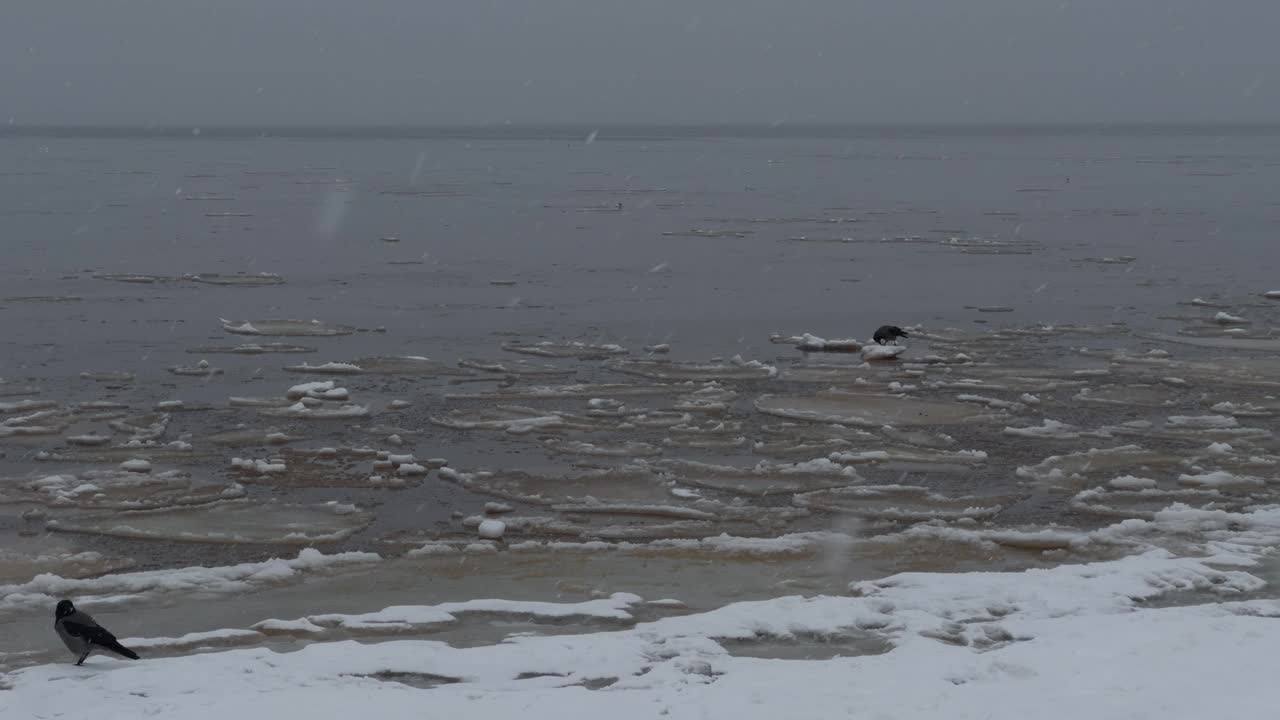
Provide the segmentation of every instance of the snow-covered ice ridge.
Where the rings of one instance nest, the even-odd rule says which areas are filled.
[[[259,647],[129,661],[95,656],[82,669],[68,663],[27,668],[0,676],[0,717],[143,717],[161,713],[190,720],[295,716],[314,718],[418,718],[424,715],[472,717],[587,717],[605,713],[614,718],[827,718],[838,716],[901,718],[1270,718],[1280,698],[1270,661],[1280,637],[1280,600],[1247,598],[1265,583],[1248,571],[1280,544],[1280,507],[1235,513],[1174,505],[1149,520],[1127,520],[1095,533],[1129,540],[1180,533],[1201,539],[1184,557],[1153,548],[1116,560],[1019,572],[909,573],[850,584],[850,596],[784,597],[640,623],[628,628],[571,635],[516,635],[496,644],[465,648],[428,640],[314,642],[290,653]],[[619,594],[581,603],[528,603],[484,600],[429,606],[401,606],[361,615],[318,614],[295,620],[265,620],[252,630],[229,630],[174,638],[128,639],[140,648],[190,649],[252,640],[253,633],[320,634],[336,628],[420,627],[449,622],[465,612],[626,620],[641,598]],[[767,659],[734,655],[732,641],[835,639],[868,634],[886,638],[888,652],[820,660]],[[1149,600],[1195,592],[1201,604],[1151,608]],[[217,583],[239,582],[251,568],[241,568],[237,577],[212,572]],[[297,562],[314,567],[326,556],[303,554]]]

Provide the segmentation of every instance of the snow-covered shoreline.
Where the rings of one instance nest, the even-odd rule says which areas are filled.
[[[583,634],[516,634],[499,643],[464,648],[424,639],[389,639],[385,642],[323,641],[327,629],[387,631],[428,628],[467,612],[513,617],[626,619],[642,598],[625,594],[580,603],[525,603],[489,600],[388,608],[364,615],[320,614],[184,638],[130,639],[141,647],[212,650],[195,654],[130,661],[95,656],[84,668],[62,663],[30,667],[0,676],[0,715],[7,717],[141,717],[157,713],[183,718],[350,717],[357,713],[387,719],[432,716],[560,718],[608,712],[614,718],[827,718],[835,716],[900,718],[1261,717],[1280,700],[1267,659],[1280,636],[1280,600],[1267,598],[1264,580],[1248,572],[1280,546],[1280,507],[1265,507],[1242,513],[1197,510],[1175,504],[1149,521],[1127,520],[1096,532],[1135,539],[1196,538],[1180,556],[1152,545],[1121,559],[1016,572],[906,573],[851,584],[849,596],[778,597]],[[261,646],[218,651],[219,642],[251,642],[256,631],[320,637],[292,653]],[[821,660],[754,658],[736,648],[765,640],[811,646]],[[828,658],[821,648],[855,636],[883,638],[888,652]],[[304,551],[298,569],[324,564],[320,556]],[[375,560],[371,557],[343,557],[340,562]]]

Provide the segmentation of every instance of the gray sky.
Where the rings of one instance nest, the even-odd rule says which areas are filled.
[[[0,122],[197,124],[571,122],[748,122],[1153,121],[1182,122],[1280,120],[1280,0],[17,0],[6,0],[0,27]]]

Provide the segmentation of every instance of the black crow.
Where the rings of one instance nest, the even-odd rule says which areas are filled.
[[[89,615],[76,609],[71,601],[65,599],[56,604],[54,629],[70,651],[78,656],[77,665],[81,665],[88,656],[96,650],[106,650],[129,659],[140,659],[136,653],[120,644],[114,635],[102,627]]]

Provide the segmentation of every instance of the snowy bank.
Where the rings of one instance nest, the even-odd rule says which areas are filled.
[[[1202,540],[1187,558],[1154,548],[1117,560],[1020,572],[910,573],[850,584],[851,596],[788,597],[730,604],[719,609],[641,623],[627,629],[563,635],[515,634],[498,643],[464,647],[415,638],[375,643],[317,642],[288,653],[263,647],[131,661],[95,656],[83,668],[66,663],[25,668],[0,677],[0,716],[86,718],[167,715],[193,720],[233,717],[386,718],[451,717],[608,717],[618,720],[658,718],[823,719],[839,716],[958,720],[985,718],[1269,718],[1280,698],[1270,661],[1280,637],[1280,600],[1239,598],[1264,588],[1263,581],[1246,571],[1280,541],[1280,508],[1231,513],[1173,506],[1148,521],[1127,521],[1098,532],[1131,538],[1193,530]],[[313,634],[325,627],[366,624],[423,627],[465,611],[531,612],[543,616],[599,615],[623,619],[639,598],[619,594],[593,603],[535,604],[488,601],[390,609],[366,615],[311,615],[304,621],[271,621],[260,628]],[[878,638],[881,649],[813,660],[760,658],[736,649],[769,640],[818,648],[852,638]],[[1151,607],[1157,599],[1201,603],[1183,607]]]

